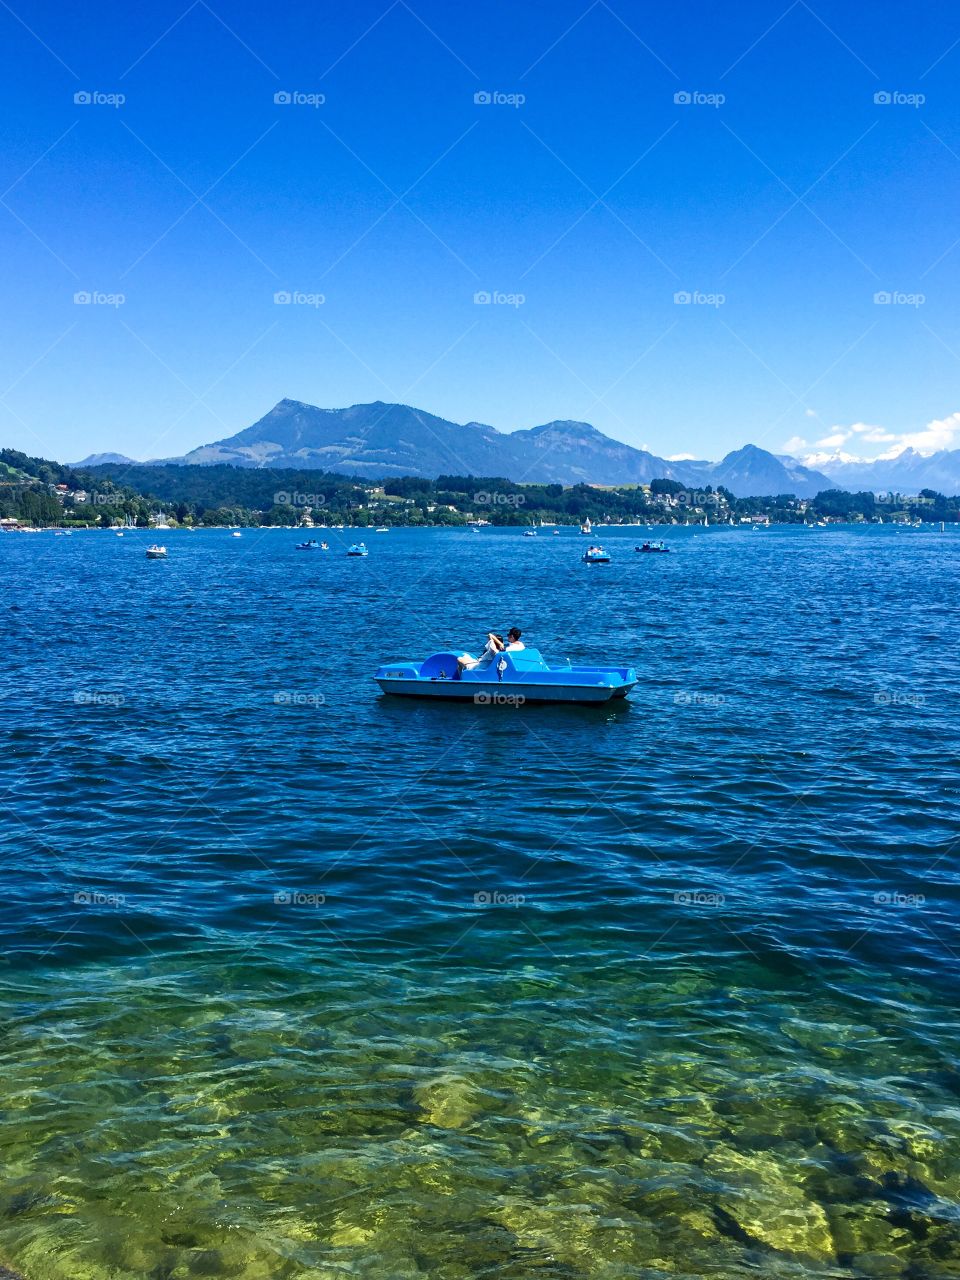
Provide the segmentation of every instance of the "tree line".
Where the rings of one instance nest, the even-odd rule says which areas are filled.
[[[114,464],[77,468],[3,448],[0,452],[0,515],[33,526],[109,526],[126,523],[146,528],[160,510],[171,523],[199,525],[295,525],[309,517],[316,524],[417,526],[463,524],[469,519],[484,519],[495,525],[565,524],[637,521],[672,524],[763,517],[779,523],[808,523],[821,520],[873,521],[883,517],[957,522],[960,518],[960,499],[925,489],[915,495],[880,495],[828,489],[807,502],[790,493],[740,499],[723,486],[694,489],[671,479],[656,479],[648,486],[597,487],[585,484],[519,484],[504,477],[442,475],[434,479],[406,475],[381,482],[315,470],[240,468],[226,463],[209,466]]]

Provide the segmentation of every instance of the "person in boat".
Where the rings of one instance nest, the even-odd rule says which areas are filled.
[[[522,633],[520,629],[516,627],[512,627],[507,634],[507,642],[505,646],[506,651],[520,651],[525,649],[525,646],[521,639]]]
[[[467,653],[457,656],[458,671],[484,668],[490,665],[496,655],[505,649],[504,638],[497,633],[487,633],[487,641],[478,659]]]

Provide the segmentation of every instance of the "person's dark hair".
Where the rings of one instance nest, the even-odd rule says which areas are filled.
[[[521,630],[516,627],[512,627],[508,633],[508,639],[511,641],[519,640],[521,638],[522,634]]]

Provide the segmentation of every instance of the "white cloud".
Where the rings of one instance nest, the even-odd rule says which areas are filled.
[[[849,440],[850,436],[850,432],[838,431],[815,442],[816,446],[822,449],[826,449],[839,448]]]
[[[805,465],[814,466],[829,461],[862,461],[887,460],[895,457],[908,448],[926,455],[945,449],[960,448],[960,412],[956,412],[941,419],[933,420],[920,430],[897,432],[882,426],[860,422],[847,425],[834,425],[828,434],[814,442],[811,447],[802,437],[796,436],[786,442],[783,447],[786,453],[797,454],[810,447],[813,451],[801,458]],[[852,441],[858,449],[857,455],[840,451]],[[882,453],[865,447],[870,445],[888,446]]]
[[[668,455],[666,460],[672,462],[677,461],[696,460],[696,455],[689,453],[679,453],[681,454]]]

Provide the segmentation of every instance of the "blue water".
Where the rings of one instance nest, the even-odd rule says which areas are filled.
[[[572,1280],[576,1277],[960,1277],[960,1083],[957,1000],[960,759],[954,586],[960,574],[960,534],[886,528],[669,530],[670,556],[634,555],[645,530],[603,531],[611,566],[582,566],[580,536],[432,530],[368,534],[369,559],[346,559],[347,530],[329,553],[295,553],[295,531],[167,532],[168,561],[145,561],[149,533],[0,536],[4,653],[0,730],[3,968],[0,972],[0,1261],[30,1280],[406,1277]],[[382,698],[370,675],[379,662],[480,645],[486,631],[516,625],[549,656],[638,666],[642,680],[627,703],[597,708],[440,705]]]

